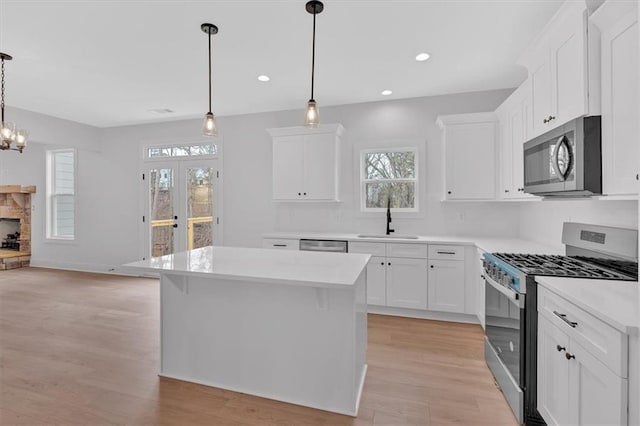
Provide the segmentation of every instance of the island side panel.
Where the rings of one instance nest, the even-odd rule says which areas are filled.
[[[367,370],[366,357],[368,334],[367,324],[366,281],[366,267],[360,275],[354,286],[355,306],[355,338],[354,342],[355,346],[354,350],[356,366],[354,380],[354,387],[356,391],[356,415],[358,410]]]
[[[366,303],[356,303],[358,288],[362,292],[363,282],[340,289],[317,288],[292,284],[277,284],[215,278],[189,277],[164,273],[161,278],[161,375],[355,416],[359,389],[356,383],[362,374],[366,349]]]

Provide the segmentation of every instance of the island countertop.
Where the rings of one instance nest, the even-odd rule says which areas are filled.
[[[234,247],[216,247],[205,247],[126,264],[122,267],[145,272],[152,272],[190,276],[202,276],[268,283],[284,283],[314,287],[338,288],[353,285],[366,267],[370,254],[331,253]]]

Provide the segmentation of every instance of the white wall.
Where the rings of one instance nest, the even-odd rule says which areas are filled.
[[[578,222],[638,229],[638,201],[612,201],[597,199],[563,199],[561,200],[548,200],[537,202],[529,202],[521,203],[520,230],[520,237],[564,249],[561,240],[562,224],[566,221]]]

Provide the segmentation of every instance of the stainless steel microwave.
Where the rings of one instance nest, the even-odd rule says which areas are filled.
[[[578,118],[533,139],[524,144],[524,192],[542,196],[588,196],[602,193],[601,136],[601,116],[590,116]]]

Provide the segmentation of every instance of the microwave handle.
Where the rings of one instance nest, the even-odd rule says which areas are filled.
[[[558,157],[560,149],[560,147],[563,143],[564,139],[564,135],[563,134],[557,141],[555,145],[554,150],[552,157],[551,164],[557,176],[558,176],[563,180],[565,179],[563,174],[560,171],[558,163]]]

